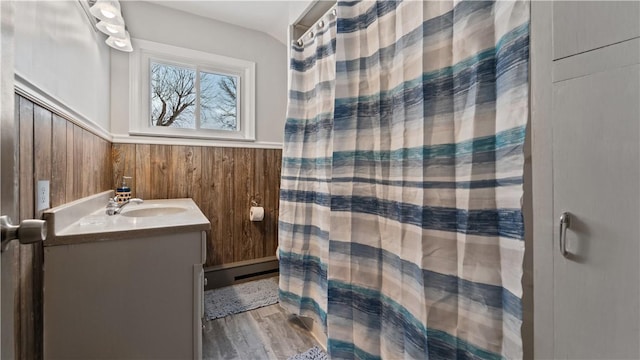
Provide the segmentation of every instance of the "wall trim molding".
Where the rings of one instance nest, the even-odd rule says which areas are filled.
[[[163,137],[140,135],[119,134],[111,133],[81,113],[77,111],[55,96],[49,94],[20,74],[16,72],[14,78],[14,89],[15,93],[58,115],[76,125],[112,143],[137,144],[177,145],[190,146],[221,147],[253,148],[266,149],[283,149],[283,143],[277,142],[253,141],[238,141],[192,138],[168,137]]]
[[[88,131],[112,143],[113,137],[110,132],[106,130],[96,123],[84,115],[76,111],[61,100],[55,96],[48,94],[33,83],[17,72],[15,72],[14,81],[14,85],[15,93],[26,98],[40,106],[54,113]]]
[[[183,138],[177,137],[173,138],[165,137],[143,136],[139,136],[124,134],[112,134],[112,143],[137,144],[177,145],[190,146],[219,147],[250,148],[269,149],[283,149],[283,143],[273,142],[263,142],[259,141],[253,142],[228,141],[204,139],[192,138]]]
[[[555,357],[554,318],[554,260],[553,255],[556,250],[554,240],[555,219],[553,217],[553,174],[552,170],[553,158],[552,148],[553,142],[552,113],[553,95],[553,2],[530,1],[530,99],[531,149],[531,191],[534,196],[531,203],[533,221],[530,225],[534,235],[531,250],[533,254],[533,354],[524,353],[524,358],[551,359]]]

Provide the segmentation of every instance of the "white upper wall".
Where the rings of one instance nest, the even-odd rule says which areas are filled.
[[[304,13],[311,7],[312,3],[316,2],[316,0],[298,0],[289,2],[288,25],[294,25],[297,20],[301,18]],[[333,0],[330,2],[335,3],[335,1]],[[318,0],[321,1],[328,1],[326,0]]]
[[[75,120],[89,121],[89,128],[94,128],[92,122],[107,133],[110,129],[109,103],[110,69],[110,50],[104,42],[105,36],[95,30],[86,15],[79,2],[69,1],[14,1],[15,42],[15,73],[24,78],[39,90],[56,99],[81,117],[74,116]]]
[[[287,44],[287,27],[296,22],[312,3],[323,2],[335,4],[336,0],[220,0],[210,1],[174,0],[144,0],[152,3],[220,21],[259,31],[272,36],[284,44]]]
[[[272,37],[260,32],[146,2],[136,1],[121,1],[122,11],[131,37],[221,55],[252,61],[256,63],[256,145],[265,144],[277,145],[283,142],[284,125],[286,113],[287,93],[287,49],[284,45]],[[111,129],[117,141],[129,133],[129,54],[112,51],[111,62]],[[240,143],[236,146],[251,146],[246,143]],[[211,146],[219,143],[211,141]]]

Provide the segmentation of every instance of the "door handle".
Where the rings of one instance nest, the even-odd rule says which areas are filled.
[[[566,249],[566,230],[570,227],[571,223],[571,214],[568,212],[563,212],[560,217],[559,230],[559,245],[561,254],[566,258],[568,257],[568,252]]]
[[[1,243],[0,251],[4,251],[12,240],[18,239],[21,244],[30,244],[46,240],[47,226],[46,221],[42,220],[28,219],[30,220],[24,220],[18,225],[13,225],[10,218],[7,216],[1,216],[0,219]]]

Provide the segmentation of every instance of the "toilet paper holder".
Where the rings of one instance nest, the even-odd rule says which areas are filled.
[[[252,222],[259,222],[264,220],[264,217],[265,211],[263,207],[259,205],[257,201],[253,200],[251,202],[251,206],[249,214],[249,217]]]

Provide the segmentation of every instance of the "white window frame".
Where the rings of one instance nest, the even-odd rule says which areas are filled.
[[[132,39],[133,51],[129,56],[130,84],[130,95],[129,134],[133,135],[178,138],[209,139],[243,141],[255,141],[255,62],[239,59],[138,39]],[[207,129],[198,128],[198,124],[196,120],[196,129],[179,128],[156,126],[151,125],[150,111],[151,107],[150,72],[150,65],[152,60],[158,63],[181,66],[209,73],[226,74],[239,77],[238,88],[239,106],[237,110],[238,131]],[[199,99],[197,99],[196,117],[199,118]]]

